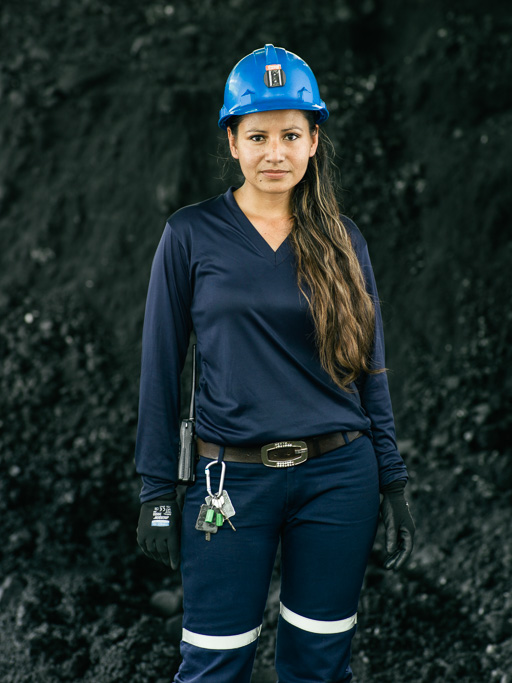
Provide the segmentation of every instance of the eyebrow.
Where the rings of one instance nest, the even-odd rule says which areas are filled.
[[[303,132],[303,130],[301,127],[297,125],[298,126],[294,126],[284,129],[282,129],[281,132],[288,132],[293,130],[297,130]],[[268,131],[260,129],[254,129],[254,128],[246,131],[246,133],[267,133]]]

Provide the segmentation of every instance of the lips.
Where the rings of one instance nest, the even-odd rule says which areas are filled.
[[[270,178],[277,179],[281,178],[287,175],[288,171],[276,170],[271,169],[267,169],[262,171],[262,174],[266,177]]]

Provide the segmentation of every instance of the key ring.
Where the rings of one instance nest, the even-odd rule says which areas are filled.
[[[205,468],[206,482],[206,486],[208,493],[212,498],[216,498],[221,496],[224,487],[224,483],[226,466],[224,461],[211,461]],[[209,468],[217,464],[221,464],[222,468],[219,487],[219,491],[214,495],[211,489],[211,481]]]

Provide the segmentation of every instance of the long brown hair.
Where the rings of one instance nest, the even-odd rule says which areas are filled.
[[[315,155],[311,157],[304,177],[294,188],[292,196],[292,213],[294,224],[290,237],[297,263],[298,286],[309,304],[315,327],[315,340],[322,366],[338,386],[344,390],[350,391],[349,386],[362,372],[375,373],[384,369],[371,369],[371,352],[374,338],[375,308],[365,286],[363,274],[349,235],[340,216],[339,204],[336,198],[332,158],[333,146],[326,134],[320,129],[316,130],[313,112],[303,111],[308,121],[311,136],[319,134],[318,146]],[[242,116],[231,117],[228,124],[236,137]]]

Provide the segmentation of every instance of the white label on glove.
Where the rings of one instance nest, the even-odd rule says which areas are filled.
[[[153,510],[153,519],[150,526],[165,527],[170,526],[170,518],[172,514],[171,507],[167,505],[160,506],[156,506]]]

